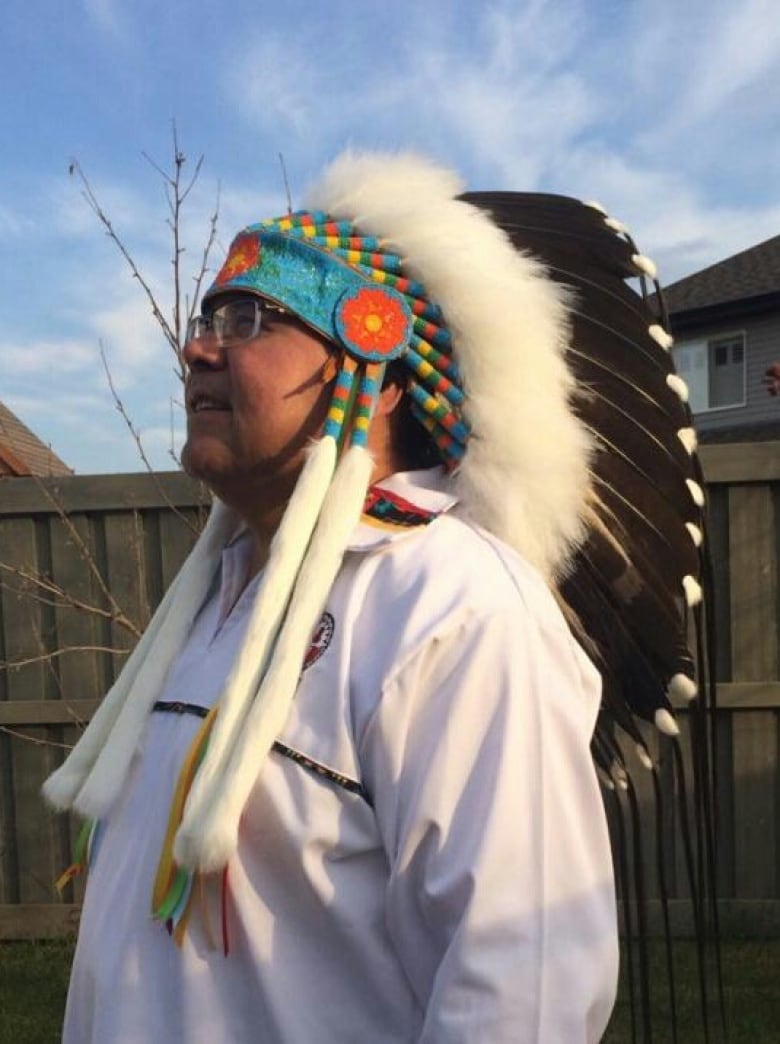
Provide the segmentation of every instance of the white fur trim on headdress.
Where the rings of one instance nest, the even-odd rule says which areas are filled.
[[[560,576],[583,534],[582,513],[586,498],[591,440],[569,406],[574,383],[564,360],[569,334],[566,290],[547,277],[542,264],[518,252],[485,212],[453,196],[462,188],[455,175],[413,155],[366,155],[345,153],[328,169],[320,186],[311,192],[306,203],[335,217],[351,219],[361,232],[380,236],[403,258],[405,274],[423,282],[432,300],[440,306],[453,340],[453,354],[459,367],[466,396],[464,414],[473,432],[457,477],[458,492],[470,517],[517,549],[548,578]]]

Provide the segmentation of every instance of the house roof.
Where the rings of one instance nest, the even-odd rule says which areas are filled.
[[[31,475],[44,477],[54,475],[72,474],[72,470],[21,421],[10,409],[0,402],[0,477]]]
[[[711,308],[722,305],[780,294],[780,234],[665,287],[664,294],[668,309],[671,314]]]

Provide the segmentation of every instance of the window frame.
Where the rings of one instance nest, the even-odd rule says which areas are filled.
[[[707,354],[706,383],[706,394],[708,405],[698,408],[693,411],[695,415],[711,414],[720,411],[732,410],[744,408],[748,404],[747,387],[747,339],[746,330],[742,328],[702,337],[692,337],[688,340],[676,342],[672,350],[672,356],[677,373],[677,366],[676,353],[681,349],[699,344],[705,345]],[[733,342],[741,338],[742,346],[742,401],[716,406],[709,405],[710,389],[710,370],[714,362],[714,348],[719,342],[726,341]],[[687,383],[691,384],[685,375],[680,374]]]

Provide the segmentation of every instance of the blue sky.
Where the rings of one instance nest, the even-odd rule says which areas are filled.
[[[773,0],[499,0],[495,2],[296,0],[234,0],[229,4],[187,0],[11,0],[3,15],[0,123],[0,255],[4,276],[0,285],[0,398],[80,473],[142,470],[141,461],[108,392],[98,348],[102,342],[120,395],[155,466],[170,467],[171,427],[178,447],[184,422],[172,360],[141,293],[86,205],[67,166],[77,158],[105,209],[163,301],[169,300],[170,248],[162,187],[141,152],[167,164],[172,117],[191,164],[204,153],[203,171],[185,218],[186,261],[194,269],[220,185],[220,222],[216,263],[239,226],[286,209],[277,153],[283,152],[295,201],[326,161],[345,147],[414,147],[458,168],[471,188],[554,191],[600,201],[627,225],[666,283],[780,232],[780,23]]]

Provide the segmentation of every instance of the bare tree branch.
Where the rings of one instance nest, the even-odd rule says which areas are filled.
[[[195,284],[195,291],[187,310],[187,322],[193,318],[197,307],[203,281],[208,270],[208,261],[216,240],[219,214],[221,188],[218,184],[215,208],[210,218],[208,238],[204,247],[199,268],[194,280]]]
[[[113,224],[102,208],[78,160],[73,160],[70,167],[71,173],[78,177],[82,185],[82,194],[108,236],[116,246],[127,263],[133,276],[139,283],[150,305],[153,314],[169,344],[178,356],[179,348],[175,333],[158,304],[155,295],[120,236],[115,230]]]
[[[109,620],[125,628],[138,638],[142,632],[124,613],[113,599],[113,608],[107,611],[96,605],[84,602],[76,598],[52,580],[44,575],[0,562],[0,570],[8,572],[57,597],[59,601],[47,599],[36,593],[17,588],[13,588],[6,584],[0,584],[0,588],[4,588],[43,604],[59,608],[70,608]]]
[[[188,179],[184,180],[184,169],[188,159],[179,145],[176,123],[172,120],[172,167],[168,171],[144,151],[141,155],[163,182],[170,217],[168,223],[172,236],[173,299],[171,319],[167,318],[153,290],[141,271],[125,242],[102,207],[86,175],[77,159],[71,160],[69,174],[77,176],[81,183],[83,196],[128,265],[134,278],[138,281],[150,305],[152,312],[177,360],[176,375],[183,381],[187,372],[182,353],[186,323],[192,317],[208,266],[209,258],[215,242],[219,211],[220,191],[218,187],[215,209],[210,219],[209,232],[197,271],[194,275],[195,295],[190,303],[188,294],[183,296],[181,261],[185,250],[181,243],[182,210],[201,175],[204,157],[201,153]]]
[[[61,749],[71,750],[74,745],[59,742],[41,738],[12,728],[7,726],[0,726],[0,732],[32,744],[36,746],[49,747],[53,747]]]
[[[215,241],[219,209],[219,187],[215,210],[210,220],[210,229],[199,267],[194,277],[196,290],[191,305],[186,294],[182,308],[181,260],[185,250],[181,244],[182,208],[199,179],[204,159],[203,153],[197,159],[192,173],[185,184],[183,176],[187,158],[179,146],[176,123],[172,120],[172,140],[173,150],[171,171],[167,171],[146,152],[142,152],[142,156],[163,181],[169,213],[168,225],[172,236],[173,297],[171,330],[174,335],[173,342],[169,339],[177,360],[177,376],[183,381],[187,372],[182,353],[184,332],[195,308],[205,274],[208,270],[208,260]]]
[[[95,652],[122,655],[127,655],[131,652],[131,648],[123,648],[100,645],[74,645],[61,647],[35,656],[17,660],[0,661],[0,669],[12,670],[44,662],[49,662],[66,654],[84,652]]]
[[[169,417],[170,423],[170,444],[168,452],[170,457],[179,468],[181,465],[181,461],[175,450],[175,438],[174,409],[177,407],[183,408],[183,404],[172,397],[169,400],[170,413]]]

